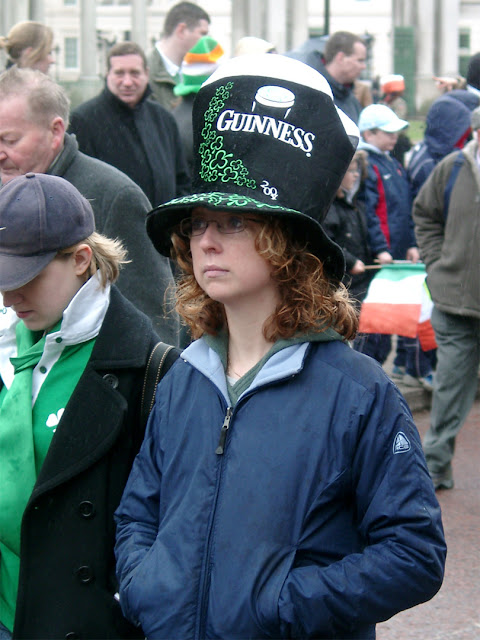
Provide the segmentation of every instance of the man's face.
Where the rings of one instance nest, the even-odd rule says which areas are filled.
[[[133,108],[139,103],[143,96],[147,87],[148,81],[148,72],[145,67],[141,56],[137,54],[128,54],[110,58],[110,68],[107,75],[107,86],[110,91],[128,106]]]
[[[361,43],[356,42],[353,47],[352,55],[348,55],[343,52],[341,60],[342,83],[347,84],[353,83],[358,78],[360,74],[366,67],[366,47]]]
[[[185,25],[185,29],[183,31],[183,35],[185,55],[196,44],[201,37],[208,35],[209,29],[209,23],[203,19],[198,21],[194,27],[190,29]]]
[[[54,126],[48,127],[34,123],[29,116],[27,102],[25,96],[11,96],[0,100],[0,179],[3,184],[18,176],[30,172],[45,173],[59,151],[60,137],[63,143],[63,135],[56,131]]]

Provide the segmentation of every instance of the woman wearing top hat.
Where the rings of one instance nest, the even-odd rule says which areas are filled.
[[[298,61],[269,54],[236,58],[222,65],[200,89],[194,107],[197,157],[194,194],[158,207],[148,216],[147,231],[159,251],[173,254],[184,274],[177,287],[177,307],[196,338],[162,380],[145,438],[117,512],[117,569],[123,613],[150,638],[375,638],[375,623],[432,597],[442,583],[445,548],[439,509],[410,412],[400,393],[375,362],[351,349],[346,342],[356,334],[357,317],[340,281],[344,270],[344,257],[313,216],[324,215],[352,158],[359,132],[335,107],[325,78]]]
[[[133,307],[113,285],[126,256],[122,245],[95,232],[93,209],[72,184],[59,177],[30,173],[10,181],[0,191],[0,286],[4,307],[0,307],[0,638],[56,639],[61,638],[124,638],[138,636],[138,631],[123,618],[116,596],[117,587],[113,552],[114,536],[113,515],[144,433],[140,414],[141,398],[147,360],[157,339],[149,319]]]

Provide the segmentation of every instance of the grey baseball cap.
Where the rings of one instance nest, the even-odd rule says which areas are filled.
[[[0,291],[10,291],[22,286],[37,276],[55,257],[58,251],[82,241],[92,234],[95,229],[94,213],[90,204],[73,185],[62,178],[43,174],[28,173],[10,181],[0,189]]]

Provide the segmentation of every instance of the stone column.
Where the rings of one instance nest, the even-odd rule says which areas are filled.
[[[418,21],[416,28],[416,51],[417,73],[416,85],[417,111],[422,110],[438,95],[432,76],[434,75],[434,67],[435,53],[438,47],[444,45],[438,39],[438,35],[435,28],[437,11],[438,0],[422,0],[421,10],[417,13]]]
[[[297,47],[307,40],[308,36],[308,0],[290,0],[291,6],[291,29],[290,36],[287,40],[287,46],[289,50]]]
[[[287,49],[287,0],[267,0],[267,5],[266,14],[267,18],[266,23],[266,33],[265,38],[276,46],[278,53],[284,53]]]
[[[438,44],[438,51],[437,55],[438,65],[438,73],[446,75],[454,74],[458,72],[458,57],[459,53],[458,42],[459,7],[459,0],[441,0],[440,7],[439,31],[437,40]]]
[[[147,41],[147,13],[146,0],[132,0],[131,18],[132,22],[131,39],[138,44],[145,50],[146,50],[148,44]]]
[[[74,92],[76,95],[72,97],[72,103],[77,104],[87,100],[97,94],[102,84],[97,68],[97,42],[96,19],[96,0],[80,0],[80,77]]]
[[[44,0],[30,0],[30,18],[31,20],[44,23],[45,19]]]

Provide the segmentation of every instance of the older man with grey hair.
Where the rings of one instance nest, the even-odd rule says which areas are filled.
[[[0,178],[3,185],[17,176],[31,172],[44,173],[62,177],[74,185],[91,203],[95,214],[96,230],[110,237],[121,239],[128,252],[130,262],[124,269],[117,284],[122,293],[151,319],[162,340],[174,344],[178,343],[179,319],[165,310],[164,297],[173,281],[170,263],[156,252],[145,231],[145,217],[152,207],[144,192],[126,175],[108,164],[81,153],[74,135],[66,134],[69,118],[69,101],[64,89],[42,72],[14,67],[0,75]]]
[[[480,159],[480,107],[472,111],[471,124],[473,138],[462,151],[455,151],[444,158],[435,168],[423,186],[414,202],[413,215],[419,249],[427,270],[427,281],[434,304],[432,322],[438,347],[430,426],[423,443],[428,466],[436,489],[451,489],[453,485],[452,461],[456,438],[472,407],[478,387],[478,373],[480,361]]]

